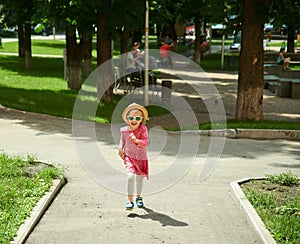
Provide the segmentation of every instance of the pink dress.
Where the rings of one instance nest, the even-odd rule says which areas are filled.
[[[147,128],[144,124],[140,124],[138,128],[133,131],[129,130],[128,126],[123,127],[120,129],[121,133],[120,143],[119,145],[119,149],[124,151],[125,154],[124,161],[126,172],[133,172],[138,175],[143,176],[148,178],[148,159],[147,155],[146,148],[148,144],[148,132]],[[136,144],[131,140],[130,135],[132,132],[138,140],[138,143]]]

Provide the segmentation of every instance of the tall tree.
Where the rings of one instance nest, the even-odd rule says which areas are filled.
[[[67,80],[69,89],[79,90],[82,85],[82,64],[83,56],[91,62],[91,48],[90,50],[92,39],[91,37],[93,30],[92,26],[95,21],[96,17],[94,9],[92,5],[93,3],[92,1],[82,0],[76,0],[72,1],[66,0],[53,0],[45,3],[49,4],[48,5],[47,12],[48,17],[54,22],[58,23],[59,21],[65,27],[66,31],[66,38],[67,60]]]
[[[106,102],[113,102],[113,86],[111,85],[112,77],[112,55],[111,34],[110,19],[112,15],[112,0],[103,0],[101,5],[98,7],[97,16],[97,65],[102,67],[98,71],[98,82],[97,80],[98,96],[99,100]]]
[[[2,0],[1,3],[4,7],[5,13],[10,15],[6,15],[5,18],[6,22],[10,25],[14,24],[18,26],[19,51],[19,57],[25,57],[25,67],[29,69],[32,68],[32,63],[31,40],[31,27],[35,13],[36,13],[35,2],[34,0]]]
[[[215,23],[223,23],[226,17],[225,6],[224,0],[185,0],[182,5],[181,12],[183,16],[187,21],[193,19],[195,23],[195,30],[194,55],[194,59],[195,63],[200,64],[201,60],[200,50],[201,40],[201,34],[206,31],[202,29],[202,22]]]
[[[238,88],[237,96],[236,117],[237,120],[242,121],[252,120],[259,121],[263,118],[263,87],[264,83],[263,78],[263,30],[265,19],[269,4],[269,0],[242,0],[242,38],[239,67]]]
[[[68,88],[71,89],[76,90],[80,90],[80,89],[82,85],[82,66],[83,48],[82,50],[83,42],[81,37],[79,43],[77,43],[76,29],[73,25],[68,25],[66,29],[66,40],[67,62],[67,76]]]
[[[277,28],[281,28],[281,27],[284,23],[287,27],[287,51],[293,53],[294,51],[295,30],[298,30],[300,26],[300,1],[298,0],[274,0],[270,2],[270,9],[269,16],[272,20],[273,18],[273,23]]]
[[[140,33],[144,30],[145,2],[138,0],[127,0],[125,5],[123,0],[114,0],[112,3],[112,7],[113,11],[111,12],[112,16],[110,19],[111,25],[115,27],[120,40],[120,48],[121,54],[129,52],[128,51],[129,46],[131,46],[130,37],[135,33]]]

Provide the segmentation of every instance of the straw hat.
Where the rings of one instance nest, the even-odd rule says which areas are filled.
[[[131,103],[133,104],[128,105],[125,109],[122,115],[122,119],[127,123],[128,122],[127,117],[127,116],[129,112],[130,111],[135,109],[140,110],[143,114],[143,123],[145,123],[148,118],[148,112],[146,108],[136,103]]]

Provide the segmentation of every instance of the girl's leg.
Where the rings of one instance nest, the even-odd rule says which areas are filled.
[[[134,187],[135,177],[135,173],[131,172],[128,172],[127,175],[127,188],[128,198],[129,202],[133,202]]]
[[[143,199],[142,199],[141,195],[143,187],[143,177],[138,175],[136,175],[136,184],[137,190],[136,199],[136,203],[137,207],[141,208],[144,207]]]
[[[137,192],[136,196],[137,198],[140,197],[143,189],[143,183],[144,177],[139,175],[136,175],[136,184]]]

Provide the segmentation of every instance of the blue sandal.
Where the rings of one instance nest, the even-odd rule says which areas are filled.
[[[132,202],[127,202],[125,207],[127,211],[128,210],[132,210],[134,206],[134,203]]]
[[[142,208],[144,207],[143,198],[142,197],[138,197],[137,199],[136,197],[136,203],[137,207]]]

